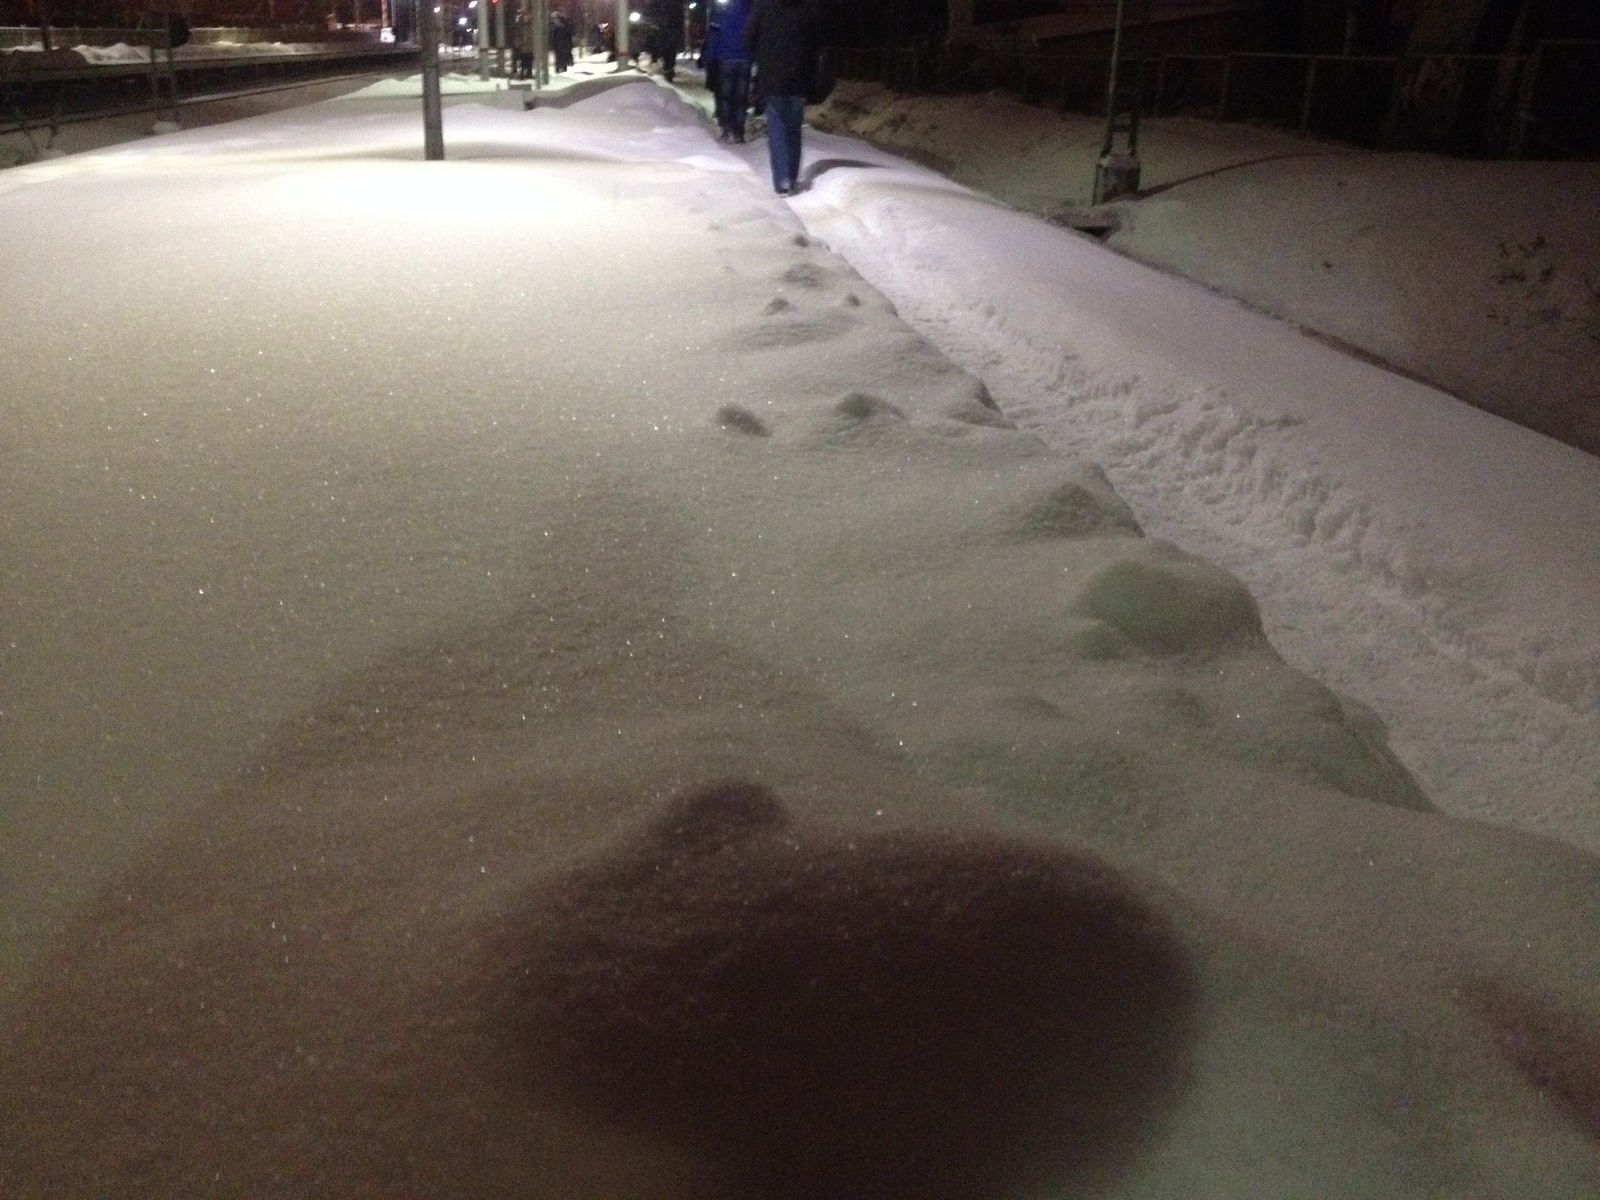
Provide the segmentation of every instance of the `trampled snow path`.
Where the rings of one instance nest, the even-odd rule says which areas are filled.
[[[999,205],[854,140],[813,133],[807,142],[812,188],[793,203],[806,225],[894,301],[904,318],[987,383],[1005,412],[1056,445],[1099,462],[1148,530],[1218,562],[1245,580],[1263,606],[1269,636],[1291,662],[1379,712],[1397,751],[1444,810],[1542,833],[1600,849],[1600,462],[1343,353],[1188,283],[1135,264],[1079,236]]]

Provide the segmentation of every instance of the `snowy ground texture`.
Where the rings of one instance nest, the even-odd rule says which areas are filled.
[[[1120,266],[1069,241],[1037,242],[1033,222],[946,196],[903,220],[896,188],[869,205],[871,175],[841,171],[842,219],[830,221],[827,186],[796,209],[945,351],[984,378],[1008,414],[1052,443],[1098,462],[1146,525],[1238,573],[1262,604],[1272,642],[1297,665],[1379,711],[1406,763],[1446,811],[1531,828],[1600,850],[1600,468],[1386,373],[1308,346],[1293,327],[1333,338],[1470,397],[1478,406],[1600,449],[1585,431],[1600,415],[1600,232],[1587,215],[1600,208],[1600,165],[1476,163],[1351,151],[1266,130],[1176,118],[1143,125],[1146,198],[1106,206],[1121,224],[1112,247],[1288,321],[1263,323],[1209,298]],[[823,120],[930,160],[959,181],[1036,215],[1083,217],[1100,127],[998,97],[897,97],[873,85],[842,84]]]
[[[1091,207],[1093,169],[1104,134],[1103,120],[1021,104],[1005,95],[942,97],[898,95],[874,84],[844,83],[816,119],[825,128],[869,139],[1024,211],[1063,222],[1112,223],[1106,243],[1136,259],[1198,281],[1262,311],[1349,346],[1493,412],[1600,455],[1600,229],[1590,217],[1600,209],[1600,162],[1467,162],[1435,155],[1376,153],[1266,128],[1181,117],[1147,119],[1140,126],[1141,196]]]
[[[1,295],[15,347],[1,385],[5,572],[0,1190],[18,1195],[387,1194],[586,1196],[1600,1196],[1599,477],[1595,461],[846,138],[810,137],[806,190],[790,205],[770,195],[760,145],[723,148],[680,94],[643,79],[525,112],[518,96],[456,84],[444,117],[448,162],[423,164],[415,80],[296,110],[17,169],[0,176]]]

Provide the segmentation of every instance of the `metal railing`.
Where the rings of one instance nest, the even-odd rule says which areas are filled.
[[[297,55],[234,55],[211,58],[179,58],[170,61],[159,47],[153,48],[150,61],[108,64],[66,63],[34,53],[0,54],[0,134],[21,134],[35,149],[52,144],[57,130],[64,122],[150,108],[156,117],[175,104],[180,78],[185,96],[315,80],[339,74],[410,68],[416,61],[416,47],[352,44],[344,48]]]

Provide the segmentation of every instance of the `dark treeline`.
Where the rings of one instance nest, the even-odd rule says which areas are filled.
[[[827,41],[832,45],[856,47],[931,45],[941,41],[946,24],[946,0],[856,0],[846,3],[836,1],[825,6]]]
[[[1401,54],[1413,49],[1408,42],[1417,7],[1415,0],[1258,0],[1249,46],[1237,47],[1288,53],[1330,53]],[[1525,52],[1542,39],[1600,39],[1600,0],[1453,0],[1461,9],[1462,44],[1423,46],[1429,52],[1492,54]],[[857,47],[934,45],[942,41],[947,24],[947,0],[834,0],[826,4],[831,44]],[[973,0],[975,23],[990,26],[1074,9],[1110,10],[1115,0]],[[1127,0],[1128,16],[1138,14],[1144,0]],[[1164,0],[1149,0],[1158,14]]]

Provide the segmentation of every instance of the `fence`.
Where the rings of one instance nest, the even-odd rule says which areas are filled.
[[[1231,121],[1257,121],[1376,148],[1418,150],[1491,157],[1600,158],[1600,41],[1546,41],[1523,55],[1484,56],[1435,54],[1398,57],[1253,53],[1177,54],[1138,60],[1143,115],[1201,114]],[[987,43],[958,50],[843,49],[832,51],[837,77],[881,82],[902,91],[959,92],[1000,89],[1013,92],[1026,102],[1090,113],[1103,112],[1108,56],[1056,53],[998,43]]]
[[[39,136],[50,146],[60,125],[75,119],[163,108],[158,89],[165,86],[169,105],[179,89],[186,95],[307,81],[339,74],[401,69],[415,62],[416,48],[368,42],[314,53],[179,58],[164,66],[164,80],[156,80],[150,63],[130,62],[91,65],[66,50],[55,53],[0,51],[0,135],[22,134],[37,152]],[[147,32],[137,35],[148,46]],[[160,63],[165,57],[158,53],[153,56]]]

